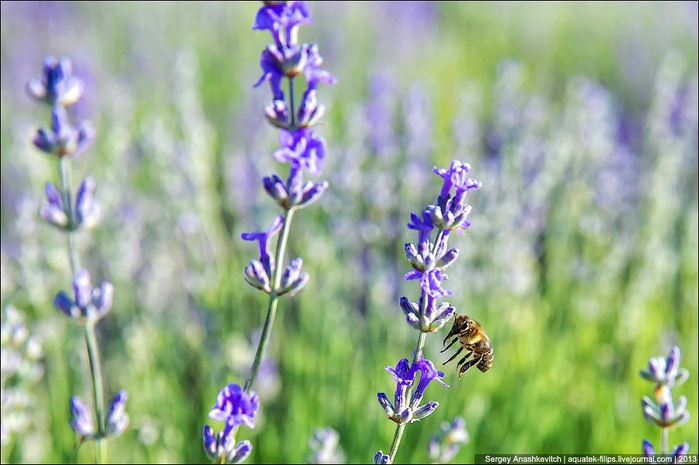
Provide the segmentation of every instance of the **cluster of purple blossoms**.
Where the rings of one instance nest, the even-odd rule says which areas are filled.
[[[673,400],[671,389],[685,382],[689,376],[689,370],[679,368],[681,355],[680,348],[675,346],[670,351],[667,357],[654,357],[649,360],[648,368],[640,371],[642,378],[655,384],[654,391],[654,400],[647,396],[643,396],[642,403],[643,415],[646,420],[662,429],[662,441],[659,454],[668,454],[667,436],[670,428],[681,426],[689,420],[690,415],[686,408],[688,399],[684,396],[680,396],[676,404]],[[669,453],[673,463],[680,463],[679,457],[687,455],[690,445],[685,442],[672,449]],[[642,449],[644,455],[650,457],[657,457],[656,450],[650,441],[644,439]]]
[[[69,234],[78,229],[92,227],[98,223],[100,216],[100,207],[94,197],[96,186],[94,179],[88,176],[82,182],[76,193],[74,203],[70,181],[70,161],[85,151],[95,138],[95,129],[89,121],[83,121],[79,127],[73,127],[68,117],[67,107],[76,103],[81,98],[84,87],[82,80],[72,75],[71,60],[64,56],[60,60],[48,55],[44,61],[42,77],[31,79],[27,85],[27,92],[34,99],[51,107],[51,128],[39,128],[33,140],[34,145],[43,152],[58,159],[60,167],[61,187],[47,181],[45,188],[47,202],[40,207],[39,216],[48,224]],[[54,297],[53,306],[72,320],[84,325],[94,335],[94,325],[110,311],[113,302],[114,286],[105,280],[98,288],[93,288],[88,271],[84,269],[77,269],[77,260],[73,250],[69,250],[74,273],[72,298],[62,290]],[[101,406],[97,405],[101,396],[101,374],[92,373],[100,379],[92,381],[96,393],[95,400],[98,419],[104,417],[103,424],[96,425],[92,414],[83,400],[76,395],[70,399],[71,427],[80,437],[80,442],[89,439],[99,440],[120,435],[128,426],[129,418],[125,411],[125,406],[128,395],[124,390],[119,391],[109,402],[105,415],[101,415]],[[86,336],[91,357],[98,354],[91,337]],[[90,359],[91,366],[99,361]]]
[[[424,334],[436,331],[455,315],[455,309],[450,304],[439,300],[453,293],[442,287],[442,282],[449,279],[444,270],[455,261],[459,254],[458,248],[449,248],[448,240],[452,231],[461,233],[471,225],[467,219],[471,206],[465,203],[466,192],[482,187],[480,182],[468,176],[470,166],[454,159],[448,169],[434,168],[434,173],[443,178],[443,184],[439,195],[433,204],[427,206],[420,215],[412,213],[408,228],[418,232],[417,244],[405,243],[405,256],[413,269],[404,275],[405,280],[419,280],[421,292],[418,302],[413,302],[406,296],[401,297],[399,303],[409,325],[421,333],[412,363],[407,359],[400,360],[395,368],[385,367],[393,376],[396,386],[393,404],[384,392],[377,393],[379,402],[386,412],[389,419],[398,424],[400,428],[409,423],[420,420],[431,414],[438,406],[438,402],[430,401],[420,406],[425,390],[431,381],[436,379],[441,385],[449,387],[442,381],[444,374],[436,370],[434,364],[423,357]],[[374,463],[389,463],[393,460],[401,434],[396,434],[392,448],[392,457],[379,450],[374,457]],[[416,375],[420,370],[420,378],[415,387]]]
[[[323,61],[316,44],[298,44],[298,31],[300,26],[313,24],[309,7],[306,2],[290,1],[265,1],[263,7],[258,11],[252,30],[269,30],[275,43],[268,45],[261,55],[260,64],[263,72],[255,87],[266,81],[270,84],[273,100],[264,110],[265,117],[273,126],[280,129],[280,148],[274,151],[273,156],[278,162],[291,164],[287,180],[275,173],[263,178],[264,189],[277,204],[286,212],[303,208],[311,204],[321,196],[328,186],[327,182],[304,182],[303,169],[315,176],[321,175],[325,157],[326,141],[315,133],[313,127],[325,113],[325,106],[318,103],[317,88],[319,83],[333,84],[338,80],[327,71],[321,68]],[[292,294],[301,290],[308,281],[308,274],[301,273],[302,259],[296,258],[284,271],[280,287],[273,290],[272,278],[275,272],[275,264],[269,249],[271,238],[282,229],[283,217],[278,215],[266,232],[242,233],[242,239],[250,241],[258,240],[260,245],[260,260],[252,260],[245,270],[246,281],[256,288],[275,295]],[[302,73],[305,78],[307,86],[297,110],[294,105],[293,79]],[[282,78],[287,78],[289,85],[289,100],[288,105],[282,86]]]
[[[216,434],[213,429],[206,423],[203,428],[203,444],[206,455],[214,463],[240,463],[248,457],[252,450],[252,444],[247,439],[236,443],[235,436],[238,425],[244,425],[252,429],[254,428],[254,418],[259,407],[259,400],[257,395],[253,390],[249,393],[237,384],[231,383],[223,388],[219,393],[215,404],[209,413],[210,417],[217,421],[225,422],[224,430]]]

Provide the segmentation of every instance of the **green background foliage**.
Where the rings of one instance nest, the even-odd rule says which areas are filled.
[[[416,240],[404,224],[436,197],[440,183],[430,170],[455,158],[470,163],[483,188],[470,195],[472,229],[450,240],[462,253],[446,284],[456,309],[482,322],[493,343],[496,358],[489,373],[471,372],[458,381],[452,364],[444,368],[449,389],[431,385],[425,397],[441,403],[434,415],[408,427],[397,460],[424,464],[428,440],[442,422],[463,415],[471,438],[454,461],[471,462],[476,453],[639,453],[644,437],[658,446],[660,433],[642,419],[640,401],[653,387],[637,376],[650,357],[664,355],[677,344],[691,376],[674,394],[687,396],[692,419],[669,436],[673,445],[687,440],[697,453],[697,67],[697,3],[321,3],[311,3],[317,25],[301,28],[300,41],[316,43],[339,84],[319,89],[319,100],[329,108],[319,131],[329,145],[324,175],[331,187],[319,202],[295,216],[288,259],[301,255],[312,282],[300,295],[282,301],[259,388],[263,406],[256,428],[239,433],[255,445],[249,462],[304,462],[313,428],[335,427],[349,463],[367,463],[377,449],[388,449],[395,429],[376,401],[376,392],[393,393],[393,382],[384,368],[411,354],[417,340],[396,303],[401,294],[417,301],[417,284],[401,280],[407,269],[402,244]],[[278,210],[262,191],[261,176],[287,170],[272,159],[278,133],[261,118],[269,87],[252,88],[260,73],[258,61],[270,35],[250,29],[260,3],[3,3],[1,25],[2,305],[14,304],[43,339],[45,376],[29,389],[36,397],[27,429],[2,448],[2,461],[93,462],[92,444],[74,451],[75,436],[68,426],[68,398],[75,394],[89,400],[89,376],[81,330],[65,321],[50,304],[54,294],[71,283],[64,236],[37,221],[44,181],[58,179],[57,164],[30,145],[36,126],[48,124],[48,113],[24,93],[25,82],[39,74],[44,55],[69,56],[86,84],[84,99],[71,109],[72,120],[91,119],[99,132],[93,147],[74,163],[74,181],[93,175],[105,217],[97,229],[78,235],[83,264],[97,283],[106,278],[116,285],[115,306],[98,327],[108,396],[123,388],[129,392],[130,429],[109,444],[111,462],[202,462],[201,428],[220,388],[230,382],[244,383],[255,342],[252,335],[263,323],[266,299],[244,283],[242,269],[257,253],[256,245],[239,240],[241,232],[265,229]],[[381,153],[370,143],[374,105],[388,110],[396,146]],[[443,330],[427,338],[426,357],[441,363]],[[378,91],[378,77],[389,83]]]

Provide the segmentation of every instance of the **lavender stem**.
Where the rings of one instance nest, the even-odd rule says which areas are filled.
[[[96,321],[88,321],[85,325],[85,339],[88,354],[92,380],[93,396],[98,428],[98,437],[96,447],[96,463],[105,463],[105,459],[107,455],[106,442],[102,437],[105,431],[104,410],[104,397],[102,375],[101,364],[98,344],[95,332],[95,325]]]

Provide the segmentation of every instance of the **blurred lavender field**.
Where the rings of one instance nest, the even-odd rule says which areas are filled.
[[[468,163],[484,187],[470,195],[472,228],[457,242],[462,256],[449,273],[452,305],[485,325],[495,350],[495,363],[489,373],[471,372],[458,381],[452,364],[445,369],[450,388],[431,391],[440,409],[408,431],[398,457],[410,463],[426,463],[429,439],[443,421],[464,416],[470,440],[453,461],[464,464],[480,453],[640,453],[643,438],[658,442],[657,430],[643,420],[640,401],[648,389],[637,373],[654,357],[678,345],[691,378],[677,390],[688,397],[691,420],[670,434],[672,444],[688,441],[694,454],[698,450],[698,140],[697,3],[571,3],[311,2],[316,25],[304,30],[308,41],[323,44],[325,65],[340,81],[322,92],[329,111],[318,131],[329,143],[324,177],[331,187],[313,208],[298,213],[288,256],[302,255],[312,281],[301,295],[283,301],[257,387],[262,405],[257,428],[244,434],[256,444],[248,463],[302,462],[308,457],[314,428],[334,427],[349,463],[368,463],[376,450],[389,444],[394,430],[375,398],[391,381],[384,369],[414,348],[414,339],[397,301],[414,290],[401,279],[408,269],[402,245],[414,239],[406,227],[410,215],[432,201],[440,184],[431,167],[446,167],[454,157]],[[54,295],[72,280],[64,238],[38,220],[44,182],[58,179],[57,166],[30,143],[37,127],[48,123],[39,106],[25,94],[26,81],[40,73],[44,55],[69,56],[86,86],[84,97],[72,110],[75,120],[91,119],[98,130],[95,144],[76,162],[74,180],[94,176],[104,219],[96,229],[78,234],[79,251],[96,282],[109,278],[115,285],[115,306],[99,327],[107,390],[128,389],[131,427],[110,445],[112,462],[202,462],[201,427],[221,385],[246,379],[264,316],[265,300],[244,283],[243,269],[256,251],[238,238],[243,231],[263,230],[277,211],[266,198],[259,179],[273,170],[277,135],[260,117],[268,92],[251,87],[259,76],[259,55],[268,39],[250,31],[259,3],[127,3],[1,2],[1,303],[3,308],[2,405],[2,462],[74,462],[75,436],[68,426],[68,400],[73,393],[88,398],[89,380],[81,334],[50,305]],[[427,354],[440,362],[441,337],[428,338]],[[93,447],[81,447],[76,459],[83,464],[95,461]],[[30,336],[5,336],[22,319]]]

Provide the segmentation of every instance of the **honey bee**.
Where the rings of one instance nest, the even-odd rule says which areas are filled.
[[[470,368],[475,365],[480,371],[485,372],[489,370],[493,362],[493,349],[490,340],[479,323],[464,315],[456,315],[451,329],[443,341],[443,346],[448,339],[454,337],[450,344],[440,352],[443,353],[459,341],[461,346],[455,354],[442,364],[444,365],[454,359],[466,348],[467,354],[457,363],[457,369],[459,369],[459,378]],[[472,355],[474,357],[467,361],[467,359]]]

